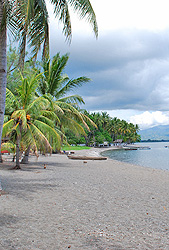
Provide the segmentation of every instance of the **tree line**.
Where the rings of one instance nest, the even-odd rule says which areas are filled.
[[[106,112],[95,112],[91,113],[83,109],[83,113],[89,117],[97,126],[98,127],[94,127],[89,124],[90,131],[86,131],[86,136],[77,136],[73,135],[69,129],[67,129],[66,134],[67,139],[70,144],[85,144],[88,146],[98,146],[106,142],[109,144],[116,143],[118,140],[125,143],[132,143],[140,141],[141,139],[140,135],[138,134],[139,130],[139,129],[138,125],[135,125],[124,120],[122,120],[116,117],[113,118],[109,116],[110,115]]]

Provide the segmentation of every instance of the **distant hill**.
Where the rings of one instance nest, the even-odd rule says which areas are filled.
[[[155,126],[155,127],[143,130],[140,130],[139,133],[141,136],[141,140],[169,140],[169,125],[162,125],[158,126]]]

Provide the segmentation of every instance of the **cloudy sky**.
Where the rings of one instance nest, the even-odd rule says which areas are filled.
[[[90,111],[107,111],[112,117],[116,117],[139,124],[141,128],[145,128],[160,124],[169,124],[169,16],[168,14],[169,4],[168,0],[103,0],[96,0],[91,0],[97,18],[99,30],[99,38],[96,40],[89,24],[84,21],[80,21],[73,12],[72,21],[73,35],[70,47],[66,42],[62,32],[62,27],[50,14],[50,34],[51,56],[55,55],[58,51],[62,54],[66,53],[70,53],[70,57],[66,72],[70,78],[75,78],[81,76],[91,77],[92,81],[77,90],[78,94],[82,95],[86,103],[85,108]]]

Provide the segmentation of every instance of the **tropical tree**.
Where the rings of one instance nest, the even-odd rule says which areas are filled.
[[[20,168],[20,164],[19,159],[20,151],[24,151],[31,148],[37,153],[39,149],[45,152],[52,152],[52,149],[60,149],[61,145],[61,133],[55,126],[55,122],[53,121],[59,120],[55,113],[49,109],[50,105],[49,101],[45,98],[41,97],[35,97],[35,91],[38,84],[38,80],[42,75],[31,76],[31,79],[25,78],[21,75],[22,80],[22,84],[18,88],[18,96],[14,95],[9,89],[7,89],[6,116],[7,121],[3,124],[3,136],[8,136],[16,145],[16,169]]]
[[[27,43],[33,48],[33,57],[36,58],[38,52],[42,44],[43,46],[43,56],[48,55],[49,41],[48,12],[46,6],[46,2],[42,0],[39,1],[35,0],[33,2],[30,0],[20,0],[16,1],[10,0],[1,0],[0,3],[0,140],[1,142],[2,129],[4,117],[5,103],[6,88],[7,70],[7,57],[6,53],[7,43],[7,27],[15,34],[20,42],[20,67],[23,67],[25,54],[25,50]],[[63,23],[63,32],[67,39],[71,40],[71,32],[72,34],[69,7],[73,7],[74,11],[78,13],[81,18],[86,18],[88,22],[92,25],[93,30],[97,38],[98,32],[96,17],[89,0],[68,0],[62,1],[52,0],[50,1],[54,7],[54,13],[56,17]],[[0,151],[0,162],[1,160],[1,149]]]
[[[85,135],[85,132],[83,126],[90,130],[86,122],[87,121],[93,125],[91,126],[96,126],[93,121],[89,119],[89,117],[79,111],[79,104],[84,103],[84,101],[82,97],[76,94],[68,95],[69,92],[75,89],[85,83],[88,83],[91,79],[83,76],[75,79],[69,79],[68,75],[63,73],[69,58],[68,54],[61,56],[58,52],[52,60],[48,59],[43,61],[43,70],[44,74],[38,87],[38,94],[50,99],[51,103],[57,107],[56,112],[58,111],[58,108],[61,108],[64,112],[57,113],[60,120],[60,129],[63,133],[66,128],[70,127],[76,135],[81,134]]]
[[[85,127],[88,131],[89,128],[86,122],[88,121],[95,126],[95,124],[84,114],[80,112],[78,105],[80,103],[84,103],[83,98],[77,95],[66,96],[70,91],[85,83],[90,81],[90,79],[86,77],[80,77],[76,79],[71,79],[64,73],[67,62],[69,58],[68,53],[60,57],[59,53],[51,60],[43,60],[43,64],[38,62],[32,65],[32,61],[26,61],[24,68],[25,68],[26,72],[24,72],[24,76],[30,77],[30,75],[35,74],[42,71],[41,76],[38,82],[38,86],[36,96],[42,96],[48,100],[50,104],[50,109],[56,114],[59,119],[55,120],[55,125],[58,129],[64,133],[60,136],[63,142],[65,132],[68,128],[77,136],[83,135],[85,138],[86,134]],[[14,49],[9,52],[8,71],[11,69],[11,72],[8,75],[8,87],[12,92],[13,94],[18,95],[17,86],[22,82],[19,76],[18,78],[19,71],[15,67],[15,63],[12,59],[17,56]],[[22,163],[28,163],[29,149],[31,148],[27,144],[28,147],[25,151],[25,155],[22,160]],[[40,64],[44,66],[40,69]],[[10,84],[12,80],[13,84]],[[12,78],[14,81],[13,83]]]

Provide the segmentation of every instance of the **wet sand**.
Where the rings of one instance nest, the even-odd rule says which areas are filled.
[[[0,250],[10,250],[14,249],[27,250],[63,250],[67,249],[78,250],[92,250],[96,249],[103,250],[109,249],[114,250],[143,249],[169,249],[169,171],[166,171],[141,167],[108,159],[105,161],[94,161],[72,160],[68,159],[66,155],[53,155],[49,157],[40,156],[37,162],[35,157],[31,157],[29,165],[22,165],[22,170],[8,170],[12,163],[7,162],[0,166],[0,176],[3,192],[0,196]],[[75,151],[75,155],[86,155],[95,156],[100,154],[101,149]],[[46,169],[43,168],[46,163]]]

